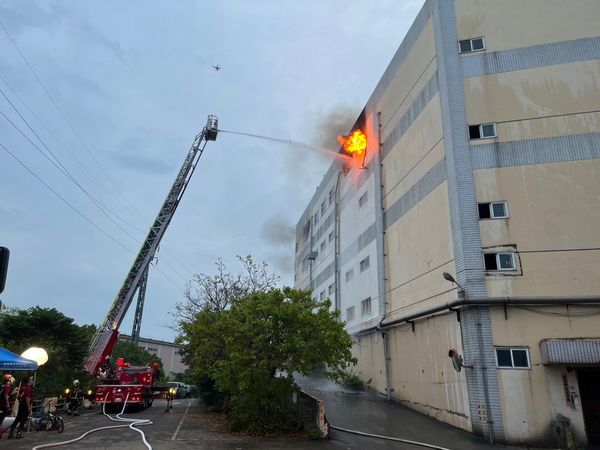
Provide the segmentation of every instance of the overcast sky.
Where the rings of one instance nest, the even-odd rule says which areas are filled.
[[[6,305],[24,308],[37,305],[56,308],[81,324],[102,322],[196,135],[204,126],[208,113],[217,115],[222,129],[261,134],[335,148],[331,135],[345,132],[359,114],[419,10],[424,0],[184,1],[44,1],[4,0],[0,5],[0,19],[76,133],[61,116],[1,27],[0,41],[0,87],[42,140],[42,145],[0,93],[0,110],[40,148],[36,149],[0,113],[0,142],[46,183],[95,225],[89,223],[63,202],[0,147],[0,245],[10,248],[11,257],[6,290],[0,297]],[[266,260],[282,277],[282,284],[293,285],[294,227],[331,161],[306,150],[229,134],[222,134],[208,145],[158,253],[158,269],[151,268],[141,333],[145,337],[171,340],[175,333],[168,327],[174,303],[181,300],[184,286],[194,273],[211,273],[219,256],[236,272],[239,268],[234,256],[251,254],[256,260]],[[47,146],[78,183],[95,199],[120,217],[112,222],[76,185],[50,163]],[[130,334],[134,304],[120,329]],[[213,63],[223,67],[218,73],[212,69]]]

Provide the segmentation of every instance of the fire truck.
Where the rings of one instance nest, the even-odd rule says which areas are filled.
[[[154,385],[158,377],[158,365],[155,363],[148,367],[131,366],[122,358],[117,359],[116,364],[112,363],[111,354],[119,336],[119,328],[136,294],[138,298],[132,335],[133,342],[138,342],[149,266],[181,200],[193,173],[208,141],[215,141],[218,133],[218,118],[209,114],[205,127],[195,138],[178,174],[129,271],[106,317],[93,337],[83,369],[87,373],[98,378],[99,382],[95,392],[95,402],[111,405],[129,404],[147,407],[151,405],[153,399],[161,392]]]

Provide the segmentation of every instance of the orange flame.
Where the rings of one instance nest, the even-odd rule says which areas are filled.
[[[344,149],[348,154],[353,155],[355,154],[360,157],[365,153],[367,146],[367,137],[359,128],[350,134],[346,136],[338,136],[338,140],[342,145]]]

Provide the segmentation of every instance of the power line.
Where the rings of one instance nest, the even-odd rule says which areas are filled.
[[[96,224],[49,185],[4,145],[0,142],[0,146],[15,160],[44,186],[59,198],[64,203],[87,222],[122,248],[131,253],[134,254],[136,253],[130,249],[102,228]]]
[[[116,191],[120,196],[129,206],[128,210],[135,212],[139,220],[144,220],[140,213],[135,207],[124,195],[116,183],[96,158],[81,136],[77,131],[54,99],[37,73],[29,62],[27,58],[0,19],[0,25],[4,30],[10,41],[17,51],[53,105],[60,115],[106,178],[112,184]],[[112,215],[125,223],[134,229],[138,229],[117,215],[105,206],[96,205],[100,208],[106,208]],[[131,237],[137,239],[126,231],[109,217],[121,230]],[[37,133],[33,132],[41,143],[42,142]],[[89,196],[89,194],[77,183],[80,188]],[[56,156],[49,150],[52,155],[56,160]],[[18,113],[23,120],[27,123],[23,117]],[[187,269],[190,273],[194,273],[191,270]],[[108,216],[105,210],[103,213]],[[9,103],[14,107],[9,99]],[[97,201],[91,199],[94,203]],[[177,273],[172,267],[171,269]],[[59,163],[63,168],[65,167]],[[20,99],[23,104],[24,102]]]

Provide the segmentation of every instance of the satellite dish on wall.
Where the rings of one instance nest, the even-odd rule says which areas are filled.
[[[448,355],[451,358],[454,369],[458,372],[461,372],[463,366],[465,368],[463,358],[458,352],[455,348],[453,348],[449,350]]]

